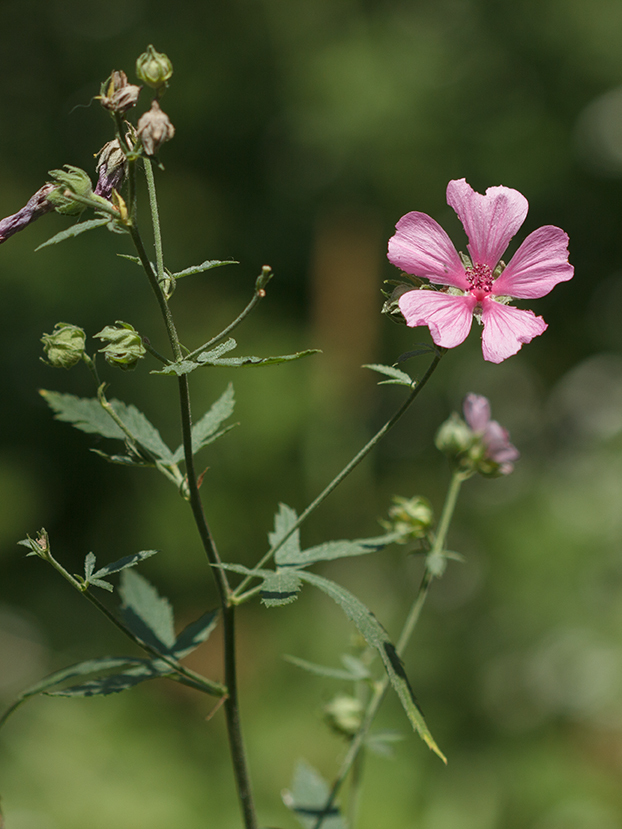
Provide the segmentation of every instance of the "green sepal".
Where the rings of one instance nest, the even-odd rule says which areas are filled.
[[[301,825],[307,829],[314,829],[320,816],[324,814],[324,807],[330,795],[329,785],[319,773],[304,760],[299,760],[296,767],[292,784],[291,791],[285,790],[282,795],[283,801],[288,808],[293,812]],[[348,829],[337,805],[333,804],[322,819],[322,829]]]
[[[428,728],[423,715],[418,705],[399,656],[386,631],[373,614],[361,601],[344,588],[333,581],[304,570],[298,570],[299,577],[321,590],[339,604],[369,644],[377,650],[382,660],[391,684],[396,692],[413,727],[430,749],[436,753],[445,764],[447,760],[437,745]]]
[[[406,373],[394,367],[380,364],[365,364],[362,368],[367,368],[392,378],[388,380],[379,381],[378,385],[385,384],[394,384],[406,386],[411,388],[415,385],[415,381]]]
[[[48,246],[59,243],[66,240],[77,236],[85,232],[105,225],[109,223],[110,217],[106,218],[99,218],[77,223],[66,229],[56,234],[36,248],[35,252],[40,250]]]
[[[178,279],[187,276],[196,274],[222,266],[240,263],[236,260],[207,260],[199,265],[190,267],[181,271],[172,274],[173,278]]]

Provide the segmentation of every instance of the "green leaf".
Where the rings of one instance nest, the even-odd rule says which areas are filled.
[[[55,419],[70,423],[76,428],[87,433],[95,433],[107,438],[125,440],[127,436],[101,405],[97,398],[79,398],[71,394],[66,394],[42,389],[38,391],[55,413]],[[166,465],[173,465],[173,454],[163,441],[158,431],[141,412],[132,405],[127,405],[121,401],[114,399],[109,402],[115,413],[141,446]]]
[[[122,573],[119,591],[123,600],[122,611],[124,619],[133,632],[143,641],[163,652],[170,652],[176,641],[174,626],[173,612],[168,599],[160,596],[154,586],[145,578],[132,570],[125,569]]]
[[[277,546],[286,535],[290,532],[298,517],[295,510],[283,503],[281,503],[274,519],[274,531],[268,534],[268,539],[272,549]],[[288,564],[302,555],[300,548],[300,533],[297,528],[283,544],[277,552],[275,556],[275,561],[277,565]]]
[[[301,579],[308,582],[324,592],[340,605],[346,614],[354,623],[367,642],[379,652],[390,680],[413,727],[428,746],[432,750],[446,763],[446,759],[434,740],[426,724],[422,713],[418,706],[401,661],[386,631],[367,607],[357,598],[344,588],[333,581],[301,569],[298,574]]]
[[[38,251],[50,245],[56,244],[65,240],[79,235],[85,232],[105,225],[109,223],[110,218],[100,218],[77,223],[66,229],[58,233],[37,247],[34,251]]]
[[[91,574],[96,578],[101,578],[134,566],[140,562],[156,554],[159,550],[145,550],[132,555],[126,556],[106,566]],[[87,576],[87,581],[90,579]]]
[[[406,373],[394,367],[380,364],[367,364],[362,366],[364,367],[380,373],[390,377],[390,380],[380,381],[379,384],[396,384],[406,386],[412,388],[414,384],[413,379]]]
[[[179,635],[171,651],[175,658],[180,659],[187,655],[197,648],[200,644],[206,640],[214,629],[216,625],[219,613],[217,609],[205,613],[198,619],[185,627]]]
[[[144,659],[136,657],[101,657],[72,665],[51,674],[26,690],[19,696],[23,699],[39,694],[74,677],[104,672],[113,669],[123,668],[144,663]]]
[[[284,655],[283,658],[292,664],[312,674],[342,681],[357,681],[360,677],[347,670],[333,668],[326,666],[315,664],[291,655]]]
[[[107,695],[120,692],[147,680],[163,677],[174,673],[170,666],[160,660],[143,660],[143,664],[133,667],[122,673],[110,674],[79,684],[71,685],[58,690],[45,692],[48,696],[85,697],[99,695]]]
[[[293,602],[296,598],[301,586],[300,577],[297,570],[290,569],[286,570],[277,569],[275,572],[271,572],[264,580],[261,589],[262,602],[267,607],[281,606]]]
[[[139,257],[131,255],[119,253],[117,253],[117,257],[123,258],[136,264],[140,266],[142,265],[142,263]]]
[[[84,568],[85,580],[88,582],[94,571],[96,561],[96,557],[93,552],[89,552],[85,558]]]
[[[168,365],[162,369],[150,372],[154,374],[182,376],[191,372],[198,368],[206,365],[235,367],[272,365],[299,359],[315,353],[320,353],[320,349],[310,349],[292,354],[279,356],[263,357],[250,356],[225,358],[221,356],[237,346],[236,341],[231,338],[215,348],[208,351],[201,352],[194,360],[182,360]]]
[[[235,264],[239,264],[238,260],[207,260],[199,265],[190,267],[179,272],[173,273],[172,276],[177,279],[190,275],[192,275],[226,265]]]
[[[300,760],[296,767],[291,791],[284,791],[282,797],[286,806],[293,811],[301,825],[307,829],[314,829],[319,816],[323,814],[324,806],[328,799],[330,792],[329,786],[319,773],[304,760]],[[346,829],[346,824],[341,816],[338,806],[333,805],[327,813],[322,823],[322,829]]]
[[[274,365],[286,362],[294,361],[316,353],[321,353],[321,349],[309,349],[292,354],[266,357],[249,356],[226,358],[219,359],[213,363],[213,365],[234,367]]]
[[[375,754],[386,757],[392,757],[394,754],[393,744],[405,740],[405,735],[398,731],[386,729],[373,732],[367,735],[364,742],[366,747]]]
[[[344,557],[363,555],[379,551],[388,545],[404,537],[401,533],[394,532],[383,536],[365,539],[332,541],[321,544],[303,551],[294,552],[282,555],[283,551],[287,544],[277,552],[275,559],[279,565],[286,565],[306,566],[316,562],[336,559]]]
[[[223,394],[211,407],[208,411],[192,428],[192,450],[194,455],[202,448],[215,440],[229,429],[219,431],[219,425],[233,413],[235,403],[233,386],[231,382]],[[184,448],[182,443],[173,454],[173,459],[176,464],[184,459]]]
[[[434,345],[423,343],[419,343],[415,349],[404,353],[399,356],[395,362],[399,363],[403,362],[411,358],[423,355],[429,353],[440,354],[439,349]]]

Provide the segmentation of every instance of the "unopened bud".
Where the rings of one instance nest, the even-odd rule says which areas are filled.
[[[81,360],[84,353],[86,335],[83,329],[74,325],[60,322],[55,325],[53,334],[44,334],[41,338],[48,363],[54,367],[69,369],[76,365]]]
[[[339,694],[329,703],[323,709],[326,721],[331,728],[339,734],[348,737],[352,737],[357,732],[361,725],[364,712],[364,707],[361,701],[354,697],[343,694]]]
[[[397,543],[406,543],[410,540],[422,538],[426,536],[432,526],[434,518],[432,507],[427,499],[421,496],[416,496],[410,499],[400,496],[392,497],[393,505],[388,511],[389,521],[382,522],[387,530],[398,533],[402,536]]]
[[[141,81],[150,87],[156,89],[166,85],[173,72],[173,66],[166,54],[157,52],[153,46],[149,45],[146,51],[139,56],[136,63],[136,74]]]
[[[438,449],[449,457],[453,459],[469,451],[473,444],[475,438],[473,430],[455,413],[451,413],[453,414],[442,424],[437,433],[435,439],[435,444]]]
[[[141,90],[140,86],[129,84],[127,76],[122,70],[114,70],[111,75],[101,86],[99,98],[103,107],[112,112],[123,113],[136,105]]]
[[[49,174],[58,186],[47,197],[49,202],[53,204],[57,212],[66,215],[77,215],[85,209],[85,203],[74,198],[76,195],[86,200],[93,196],[92,183],[90,178],[85,171],[72,165],[66,165],[64,170],[50,170]]]
[[[113,189],[118,190],[122,184],[126,175],[127,165],[126,156],[118,140],[118,138],[105,144],[98,154],[98,161],[96,166],[96,170],[98,174],[98,180],[94,193],[108,200],[111,199]]]
[[[107,326],[95,336],[107,344],[98,352],[104,354],[107,362],[124,370],[133,370],[139,360],[145,356],[146,351],[139,333],[130,324],[119,321],[113,326]]]
[[[148,156],[156,156],[163,143],[173,138],[175,133],[175,129],[167,115],[161,109],[157,100],[154,100],[149,111],[143,114],[140,118],[137,125],[137,134],[141,141],[145,151]]]

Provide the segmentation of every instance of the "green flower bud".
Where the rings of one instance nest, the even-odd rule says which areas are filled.
[[[112,366],[116,366],[124,370],[133,370],[139,360],[145,356],[146,350],[142,343],[141,335],[129,324],[117,320],[114,326],[107,326],[100,332],[93,336],[108,344],[98,351],[104,353],[106,361]]]
[[[150,87],[156,89],[166,85],[173,72],[173,67],[169,58],[163,53],[157,52],[151,44],[144,53],[139,56],[136,62],[136,73],[139,79]]]
[[[54,367],[69,369],[76,365],[81,360],[84,353],[86,335],[83,329],[71,324],[60,322],[55,325],[53,334],[44,334],[41,338],[48,363]]]
[[[85,209],[85,204],[73,198],[74,194],[88,200],[93,197],[92,183],[88,174],[80,168],[70,165],[65,165],[65,169],[49,171],[49,174],[58,186],[47,197],[48,201],[54,205],[55,210],[59,213],[67,215],[77,215]]]
[[[331,728],[339,734],[348,737],[352,737],[358,730],[362,722],[364,711],[363,703],[354,697],[345,694],[341,694],[334,697],[332,701],[326,705],[323,709],[326,721]]]
[[[425,537],[433,525],[434,517],[432,508],[428,500],[421,496],[416,496],[410,499],[400,496],[393,496],[393,506],[388,510],[389,521],[382,522],[387,530],[400,533],[402,536],[397,543],[406,543],[411,540]]]
[[[175,129],[167,115],[161,109],[157,100],[154,100],[149,111],[143,114],[140,118],[137,124],[137,135],[140,139],[144,148],[145,152],[148,156],[156,156],[163,143],[173,138],[175,134]]]
[[[473,431],[456,413],[452,413],[452,415],[442,424],[437,433],[435,439],[435,444],[438,449],[449,457],[454,459],[470,450],[474,443],[475,439],[475,435]]]

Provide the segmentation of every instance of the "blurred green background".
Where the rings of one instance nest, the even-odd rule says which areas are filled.
[[[412,734],[396,700],[386,701],[377,725],[404,730],[393,759],[368,757],[359,829],[621,829],[622,825],[622,274],[619,255],[622,161],[622,4],[617,0],[232,0],[225,2],[118,0],[96,5],[73,0],[4,0],[0,5],[0,215],[18,210],[54,169],[68,162],[94,171],[94,155],[111,136],[109,118],[92,99],[114,67],[132,74],[136,56],[151,42],[170,56],[176,71],[163,103],[178,132],[160,155],[167,168],[158,177],[167,265],[175,271],[208,258],[237,258],[241,264],[180,282],[172,303],[185,343],[195,348],[240,311],[264,262],[277,272],[263,305],[239,333],[241,351],[260,355],[320,346],[324,354],[295,365],[191,377],[197,415],[234,379],[240,427],[201,455],[207,513],[224,558],[252,564],[263,552],[279,500],[301,510],[401,401],[400,388],[378,387],[361,363],[393,360],[430,335],[393,325],[379,315],[381,281],[396,274],[385,258],[386,242],[403,212],[421,209],[440,221],[463,250],[466,239],[444,196],[448,179],[465,177],[479,192],[499,183],[522,191],[531,205],[520,237],[546,223],[568,231],[575,278],[532,306],[550,325],[545,335],[499,366],[483,362],[477,332],[447,356],[420,400],[375,453],[307,524],[305,542],[375,534],[393,495],[427,494],[439,511],[449,474],[431,444],[435,430],[469,390],[486,395],[523,455],[512,477],[467,482],[448,543],[467,557],[435,585],[405,663],[433,734],[450,760],[447,768]],[[127,239],[100,231],[34,254],[34,248],[68,222],[54,214],[1,245],[0,692],[4,701],[51,670],[95,655],[128,653],[123,638],[39,561],[25,558],[15,541],[46,526],[56,555],[75,573],[91,549],[102,563],[152,546],[163,551],[140,568],[172,600],[182,623],[215,603],[213,586],[185,506],[154,472],[110,468],[88,450],[94,440],[53,420],[35,391],[41,387],[92,395],[86,371],[56,372],[41,363],[39,337],[60,319],[84,326],[90,336],[118,318],[131,322],[163,350],[165,338],[148,285],[137,268],[115,254],[131,252]],[[0,786],[7,829],[187,829],[240,827],[221,714],[206,723],[211,701],[158,681],[118,696],[79,701],[45,698],[27,703],[0,734]],[[262,826],[294,827],[280,796],[300,755],[331,778],[345,747],[321,725],[321,708],[339,688],[284,663],[282,652],[336,665],[353,631],[338,609],[307,587],[296,604],[278,610],[246,605],[239,617],[242,711]],[[394,636],[419,580],[421,560],[391,550],[322,569],[362,597]],[[149,376],[146,364],[130,375],[106,371],[112,394],[143,408],[173,446],[178,444],[174,380]],[[193,665],[220,679],[217,635],[196,656]]]

